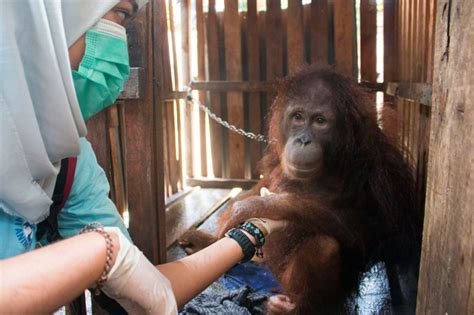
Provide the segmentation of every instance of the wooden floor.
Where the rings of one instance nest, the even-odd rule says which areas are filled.
[[[231,189],[226,189],[194,188],[189,194],[171,204],[166,210],[166,225],[167,229],[166,234],[167,243],[167,248],[170,248],[185,231],[194,226],[200,225],[204,222],[204,226],[208,226],[211,227],[216,224],[216,215],[212,216],[212,214],[218,210],[229,200]]]

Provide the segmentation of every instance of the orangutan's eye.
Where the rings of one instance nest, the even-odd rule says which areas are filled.
[[[302,114],[300,112],[296,112],[292,114],[292,120],[297,121],[302,121],[304,119]]]
[[[327,121],[326,120],[323,116],[318,116],[313,120],[317,123],[319,124],[323,124]]]

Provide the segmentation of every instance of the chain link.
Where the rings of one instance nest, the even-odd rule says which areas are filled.
[[[252,132],[244,130],[233,125],[219,117],[211,111],[209,107],[202,103],[192,95],[191,81],[187,88],[187,99],[189,102],[198,104],[199,108],[203,111],[213,120],[224,127],[238,134],[259,142],[267,143],[271,144],[272,143],[276,143],[276,139],[267,139],[264,135],[260,134],[256,134]]]

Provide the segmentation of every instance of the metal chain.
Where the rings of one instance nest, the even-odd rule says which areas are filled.
[[[203,111],[213,120],[224,127],[230,130],[248,138],[260,142],[269,143],[276,143],[276,139],[267,139],[264,135],[260,134],[256,134],[252,132],[244,130],[233,125],[219,117],[211,111],[209,107],[202,103],[192,95],[192,89],[190,88],[191,84],[189,84],[187,88],[187,99],[189,102],[198,104],[199,108]]]

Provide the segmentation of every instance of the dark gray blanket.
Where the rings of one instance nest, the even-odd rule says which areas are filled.
[[[253,314],[257,315],[264,314],[265,306],[268,297],[260,292],[254,292],[250,287],[246,286],[234,291],[227,290],[220,281],[216,281],[199,295],[188,303],[178,314],[225,314],[246,315]]]

